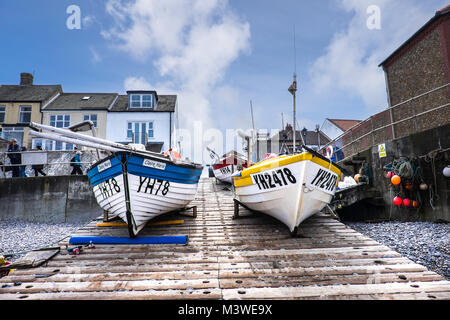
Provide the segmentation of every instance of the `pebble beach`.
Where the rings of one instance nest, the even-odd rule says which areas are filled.
[[[9,221],[0,221],[0,255],[3,255],[7,257],[8,261],[13,262],[23,256],[28,252],[33,250],[57,245],[59,241],[67,237],[85,224],[62,224],[40,223]]]
[[[444,277],[450,281],[450,258],[449,254],[450,248],[450,227],[448,223],[414,222],[394,222],[389,222],[372,223],[354,222],[343,222],[356,231],[390,248],[416,263],[425,266],[428,270],[433,271]]]
[[[401,254],[416,263],[420,264],[450,280],[450,260],[449,256],[450,242],[449,236],[450,227],[448,223],[415,222],[402,223],[398,222],[366,223],[357,222],[345,222],[348,226],[360,233],[371,238]],[[60,240],[69,236],[84,224],[55,224],[20,222],[0,221],[0,255],[7,255],[8,260],[13,262],[32,250],[57,245]]]

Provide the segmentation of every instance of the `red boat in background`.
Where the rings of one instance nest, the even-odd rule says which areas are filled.
[[[231,184],[232,180],[231,176],[235,171],[244,169],[248,167],[248,162],[246,158],[241,154],[235,151],[231,151],[225,154],[221,157],[217,155],[214,151],[209,148],[206,149],[210,152],[210,157],[216,160],[212,166],[215,178],[219,180]]]

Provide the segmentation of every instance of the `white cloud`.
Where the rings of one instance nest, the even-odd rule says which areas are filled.
[[[180,118],[184,120],[181,125],[192,130],[192,124],[196,121],[201,121],[205,129],[215,126],[211,116],[212,107],[209,98],[210,94],[222,79],[231,63],[241,54],[249,51],[250,28],[249,24],[240,20],[231,9],[226,0],[137,0],[133,1],[109,0],[106,5],[106,11],[114,18],[114,24],[110,29],[102,31],[102,35],[116,43],[118,49],[126,52],[139,61],[145,63],[151,60],[160,77],[164,78],[167,82],[157,84],[156,91],[164,92],[158,85],[163,85],[168,90],[179,95],[179,106]],[[150,85],[147,78],[131,76],[125,80],[125,85],[145,86]]]
[[[384,72],[378,65],[432,17],[437,10],[444,6],[442,1],[437,0],[422,2],[411,0],[396,1],[380,0],[340,0],[339,4],[342,9],[354,14],[346,29],[336,33],[327,48],[325,54],[317,59],[309,71],[316,93],[325,94],[331,90],[342,90],[352,95],[362,98],[368,113],[373,114],[387,107],[387,102]],[[381,30],[369,30],[366,23],[370,16],[367,12],[367,7],[377,5],[381,10]]]
[[[89,49],[91,53],[92,57],[92,61],[93,63],[97,63],[102,61],[102,58],[98,52],[93,47],[89,47]]]

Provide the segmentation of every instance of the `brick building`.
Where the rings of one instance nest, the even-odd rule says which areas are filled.
[[[393,134],[395,139],[412,133],[419,132],[447,124],[450,120],[450,106],[426,113],[430,110],[448,104],[450,95],[450,45],[450,6],[439,11],[421,28],[379,65],[385,70],[387,94],[390,106],[398,106],[392,110],[392,119],[394,123],[402,119],[419,115],[416,119],[412,119],[395,124]],[[410,99],[424,95],[410,102],[404,102]]]

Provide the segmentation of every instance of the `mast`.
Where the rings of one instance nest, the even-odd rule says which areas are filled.
[[[297,81],[296,76],[297,78],[296,71],[296,49],[295,28],[295,23],[294,26],[293,30],[294,36],[294,69],[293,82],[291,86],[290,86],[288,90],[293,96],[293,152],[295,155],[296,149],[296,97],[297,85]]]

